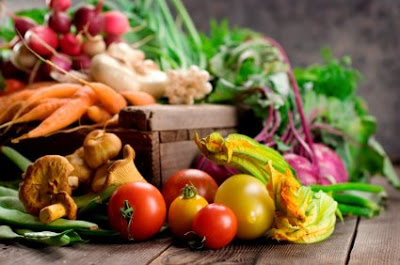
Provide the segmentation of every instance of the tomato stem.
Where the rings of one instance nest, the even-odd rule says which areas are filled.
[[[133,219],[134,210],[130,205],[128,200],[124,200],[124,207],[121,207],[120,212],[121,212],[121,216],[126,220],[127,224],[127,230],[128,240],[134,240],[130,233],[130,226]]]
[[[183,199],[190,199],[195,197],[198,193],[197,189],[190,181],[190,185],[186,184],[184,188],[182,189],[182,193],[181,195]]]

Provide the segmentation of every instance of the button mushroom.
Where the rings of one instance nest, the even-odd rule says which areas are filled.
[[[123,149],[123,159],[109,162],[101,167],[97,170],[93,179],[91,187],[93,192],[99,192],[103,190],[112,185],[121,185],[129,182],[142,181],[146,181],[137,169],[134,163],[135,153],[134,149],[130,145],[126,144]]]
[[[84,154],[84,158],[87,164],[90,168],[95,169],[99,167],[105,163],[110,159],[116,157],[119,153],[121,149],[122,145],[121,141],[118,136],[112,133],[107,133],[103,130],[94,130],[87,135],[84,141],[83,146]]]
[[[72,220],[76,218],[77,207],[70,195],[72,191],[69,182],[69,177],[74,168],[65,157],[54,155],[48,155],[37,159],[34,163],[29,166],[24,174],[24,179],[19,188],[19,197],[27,212],[37,216],[43,208],[49,208],[50,211],[44,219],[45,222],[50,222],[65,215]],[[59,208],[65,208],[61,210],[61,212]]]

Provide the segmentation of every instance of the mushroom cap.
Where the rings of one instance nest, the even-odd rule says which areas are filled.
[[[107,133],[103,130],[94,130],[88,134],[85,138],[83,145],[84,154],[84,158],[88,166],[93,169],[96,169],[105,163],[109,160],[117,156],[121,149],[122,143],[118,136],[112,133]]]
[[[59,203],[61,203],[65,208],[67,218],[71,220],[75,220],[76,219],[78,207],[73,199],[67,192],[63,191],[54,196],[52,200],[52,204]]]
[[[72,190],[68,183],[68,177],[74,168],[65,157],[57,155],[47,155],[38,159],[32,164],[29,166],[24,174],[24,179],[19,188],[19,197],[27,212],[34,215],[38,215],[41,209],[51,204],[54,196],[60,192],[64,192],[67,194],[71,194]]]
[[[121,185],[129,182],[142,181],[146,181],[137,169],[134,163],[135,153],[134,149],[128,144],[126,144],[123,149],[123,159],[112,161],[99,168],[96,172],[92,182],[92,191],[99,192],[105,189],[110,186],[115,185]]]

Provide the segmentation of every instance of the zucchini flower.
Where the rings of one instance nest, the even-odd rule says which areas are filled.
[[[337,203],[327,194],[321,191],[317,192],[313,192],[310,187],[302,186],[289,170],[284,174],[274,169],[271,160],[266,167],[271,176],[267,186],[270,195],[274,201],[276,210],[275,215],[275,221],[273,227],[270,232],[270,237],[279,241],[287,241],[297,243],[313,243],[325,240],[331,235],[335,228]]]

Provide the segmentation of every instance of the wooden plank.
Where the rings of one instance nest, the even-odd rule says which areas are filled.
[[[236,127],[238,124],[236,107],[225,105],[200,104],[198,105],[155,105],[140,107],[130,106],[121,111],[119,115],[119,122],[122,127],[144,131],[155,131],[178,130],[185,129],[208,128]]]
[[[15,265],[19,264],[40,265],[53,264],[58,265],[73,264],[71,265],[82,264],[88,265],[97,264],[145,264],[150,262],[170,246],[171,239],[165,237],[161,237],[149,241],[137,243],[124,243],[114,244],[106,243],[78,245],[70,247],[54,247],[32,248],[18,244],[12,245],[0,244],[0,264],[5,265]]]
[[[382,179],[374,179],[373,183],[379,184],[385,186],[389,196],[387,209],[382,212],[380,216],[369,220],[367,219],[361,219],[357,231],[357,235],[355,240],[353,249],[350,256],[349,264],[353,265],[360,264],[364,265],[367,264],[400,264],[400,221],[400,192],[391,187]],[[397,171],[399,175],[400,173],[399,167]]]
[[[189,140],[188,130],[173,130],[171,131],[160,131],[160,141],[161,143],[172,142]]]
[[[307,245],[299,244],[279,243],[266,240],[260,240],[244,242],[236,242],[223,249],[215,251],[210,250],[200,251],[190,251],[187,246],[179,245],[174,245],[169,248],[151,263],[151,265],[168,264],[229,264],[279,264],[283,265],[286,264],[345,264],[351,245],[357,222],[356,218],[345,219],[345,224],[338,222],[334,233],[330,238],[325,241],[320,243]]]
[[[194,141],[179,141],[181,142],[160,143],[161,168],[161,182],[164,183],[168,177],[170,177],[174,173],[181,169],[190,168],[197,155],[199,154],[198,149]]]

